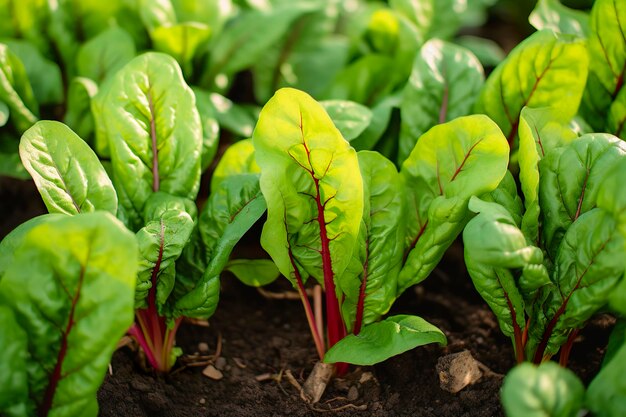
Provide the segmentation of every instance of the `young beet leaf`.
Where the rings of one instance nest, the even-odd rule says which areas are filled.
[[[0,285],[0,340],[11,341],[3,345],[3,353],[0,357],[3,378],[10,377],[12,382],[0,384],[0,414],[12,416],[32,415],[49,416],[96,416],[98,412],[96,394],[118,341],[132,322],[134,284],[137,268],[137,246],[134,236],[110,214],[100,212],[48,218],[21,235],[12,262],[3,275]],[[12,351],[15,356],[5,356]]]
[[[476,57],[466,49],[440,40],[432,40],[423,45],[413,64],[413,70],[403,93],[401,108],[401,130],[398,159],[400,163],[408,157],[419,137],[433,126],[470,114],[484,81],[484,74],[483,69]]]
[[[507,58],[492,73],[487,80],[475,108],[477,112],[486,114],[498,124],[507,138],[513,152],[517,150],[517,142],[521,111],[524,106],[532,107],[553,106],[560,121],[567,122],[577,113],[585,84],[588,67],[587,53],[583,41],[571,35],[557,34],[544,29],[532,35],[513,49]]]
[[[341,316],[339,292],[337,281],[350,262],[358,235],[363,209],[363,186],[356,153],[335,127],[324,109],[307,94],[291,89],[280,89],[263,109],[253,136],[257,162],[261,169],[261,189],[267,203],[268,215],[261,237],[262,246],[272,257],[282,274],[288,277],[301,296],[320,358],[324,356],[323,330],[317,327],[304,288],[305,281],[310,275],[324,286],[326,298],[328,345],[332,346],[345,336],[346,328]]]
[[[554,32],[570,34],[579,36],[583,38],[587,38],[590,32],[589,14],[583,11],[569,8],[561,4],[559,0],[539,0],[529,17],[529,22],[538,30],[546,29],[553,30]]]
[[[39,108],[23,64],[19,58],[4,44],[0,44],[0,101],[6,105],[10,121],[20,133],[25,131],[37,121],[39,112]]]
[[[530,217],[526,211],[523,221],[513,208],[474,199],[470,204],[471,210],[479,213],[467,226],[463,234],[466,264],[477,289],[491,307],[498,318],[502,331],[513,340],[518,362],[527,359],[539,363],[561,350],[561,364],[566,363],[573,342],[579,330],[592,315],[608,302],[610,295],[623,276],[624,262],[622,255],[624,242],[618,227],[619,220],[614,211],[599,207],[598,195],[602,193],[611,168],[626,157],[626,148],[619,139],[605,134],[590,134],[563,146],[550,148],[541,160],[541,147],[537,145],[535,154],[528,149],[520,153],[520,167],[529,171],[522,177],[522,189],[526,194],[527,209],[535,210]],[[611,201],[622,201],[621,191],[614,190],[605,206],[611,206]],[[548,140],[547,130],[538,125],[537,133],[545,138],[544,143],[556,143],[554,138]],[[523,141],[534,142],[521,131]],[[536,221],[535,226],[522,228],[525,220],[529,225]]]
[[[399,276],[398,287],[399,293],[425,279],[435,267],[448,247],[461,232],[471,216],[467,206],[469,198],[494,191],[504,176],[508,160],[508,146],[498,126],[487,117],[479,115],[458,118],[450,122],[433,127],[420,138],[410,155],[404,162],[400,173],[404,188],[404,223],[406,227],[404,237],[404,264]]]

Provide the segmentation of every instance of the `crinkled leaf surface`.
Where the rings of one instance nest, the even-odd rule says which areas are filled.
[[[548,29],[556,32],[576,35],[584,38],[588,37],[590,31],[589,14],[583,11],[570,8],[564,5],[558,0],[539,0],[529,17],[529,22],[538,30]]]
[[[507,58],[491,74],[488,78],[475,108],[477,112],[486,114],[500,126],[513,150],[517,149],[517,137],[520,113],[524,106],[537,107],[553,106],[560,122],[567,122],[577,113],[585,83],[588,66],[588,60],[584,42],[575,36],[564,34],[556,34],[550,31],[544,30],[533,34],[513,49]]]
[[[519,365],[509,372],[504,381],[501,395],[503,406],[508,417],[576,417],[581,409],[584,395],[584,386],[573,372],[552,362],[547,362],[537,366],[527,363]]]
[[[484,81],[484,74],[481,64],[473,54],[464,48],[436,39],[429,41],[423,45],[413,64],[413,69],[407,85],[404,89],[401,107],[401,131],[398,160],[402,162],[408,157],[419,137],[433,126],[470,114]]]
[[[547,154],[541,161],[539,167],[541,174],[539,186],[539,200],[541,204],[541,216],[545,246],[552,258],[556,253],[563,235],[571,224],[581,215],[595,207],[598,191],[613,166],[618,161],[626,157],[626,143],[612,135],[604,134],[587,134],[565,147],[555,149]]]
[[[361,227],[351,263],[339,280],[339,285],[346,297],[342,305],[343,316],[349,329],[353,329],[357,314],[362,314],[358,319],[359,325],[372,323],[388,311],[396,297],[397,277],[401,265],[403,253],[403,235],[402,194],[403,190],[399,175],[393,163],[378,153],[369,151],[358,152],[359,166],[363,180],[364,206]],[[356,312],[362,308],[362,313]]]
[[[39,111],[38,104],[36,100],[24,66],[20,59],[4,44],[0,44],[0,101],[7,105],[9,109],[10,120],[15,126],[18,132],[22,133],[37,121]]]
[[[419,139],[411,154],[402,165],[401,176],[405,186],[405,217],[406,231],[404,247],[406,261],[399,278],[399,290],[402,291],[426,278],[439,261],[448,247],[463,229],[469,217],[467,206],[470,196],[483,194],[494,191],[507,171],[509,149],[505,139],[497,125],[484,115],[474,115],[459,118],[432,128]]]
[[[140,227],[143,206],[152,193],[162,191],[176,196],[194,199],[198,191],[200,175],[202,143],[202,128],[193,93],[184,80],[179,66],[173,58],[163,54],[150,52],[137,57],[123,67],[111,81],[102,88],[97,97],[102,102],[101,113],[96,119],[96,124],[102,128],[110,147],[114,176],[114,183],[120,199],[120,206],[132,230]]]
[[[101,210],[115,214],[117,210],[117,196],[110,179],[92,149],[68,127],[57,121],[40,121],[23,134],[20,144],[20,155],[24,165],[33,178],[48,210],[52,212],[71,214]]]
[[[588,47],[590,59],[589,76],[581,108],[581,113],[589,124],[597,131],[609,132],[624,139],[626,135],[626,94],[623,87],[626,68],[626,5],[616,0],[599,0],[594,3],[591,13],[591,33],[588,43]]]
[[[358,137],[370,124],[372,117],[372,113],[370,109],[360,104],[346,100],[326,100],[320,102],[331,118],[333,122],[342,135],[346,140],[350,141]]]
[[[344,362],[359,365],[373,365],[394,356],[425,344],[436,343],[444,346],[447,342],[446,337],[441,330],[417,316],[399,315],[390,317],[382,321],[370,324],[364,327],[358,335],[349,335],[342,339],[326,352],[323,361],[327,363]]]
[[[137,245],[133,235],[109,213],[86,213],[40,224],[28,231],[16,251],[13,262],[0,281],[0,303],[12,310],[17,323],[28,335],[28,361],[26,366],[29,382],[29,400],[41,415],[60,416],[96,416],[98,412],[96,395],[118,341],[133,321],[133,296],[137,263]]]
[[[278,91],[263,109],[253,136],[257,163],[261,169],[261,189],[267,203],[268,215],[261,237],[261,244],[275,262],[282,274],[295,283],[296,274],[311,275],[324,285],[324,269],[333,276],[341,276],[350,261],[359,230],[363,208],[363,187],[356,153],[343,138],[321,105],[305,93],[292,89],[286,88]]]

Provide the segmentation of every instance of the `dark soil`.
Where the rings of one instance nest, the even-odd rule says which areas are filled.
[[[222,298],[215,316],[211,318],[209,328],[186,323],[181,327],[178,343],[186,353],[198,352],[200,343],[209,344],[209,355],[215,353],[218,337],[222,338],[219,366],[223,371],[224,378],[216,381],[202,375],[203,366],[185,368],[165,377],[157,377],[138,366],[137,355],[129,346],[118,350],[112,360],[112,374],[107,376],[98,396],[101,416],[165,416],[187,417],[196,416],[305,416],[329,413],[339,416],[365,415],[370,416],[475,417],[504,416],[498,398],[503,374],[514,365],[511,342],[500,333],[496,319],[474,290],[462,266],[460,245],[456,244],[448,253],[437,270],[423,285],[408,291],[397,301],[391,313],[418,314],[443,329],[448,337],[448,347],[427,346],[402,354],[374,367],[357,368],[345,378],[337,380],[330,386],[319,405],[312,407],[301,400],[298,393],[285,376],[288,369],[301,385],[316,361],[316,354],[300,301],[266,299],[254,289],[246,287],[230,277],[224,277]],[[468,349],[476,359],[497,375],[486,376],[455,395],[441,390],[435,369],[438,357]],[[612,321],[609,317],[603,317],[593,321],[583,333],[572,352],[571,368],[587,382],[597,372]],[[264,374],[270,379],[260,382],[254,378]],[[373,378],[361,384],[368,376],[370,372]],[[275,290],[287,289],[279,285]]]

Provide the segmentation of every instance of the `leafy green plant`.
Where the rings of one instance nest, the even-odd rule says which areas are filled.
[[[0,414],[8,416],[42,415],[69,416],[82,415],[95,417],[98,413],[96,394],[118,341],[132,322],[134,284],[137,270],[136,256],[137,244],[133,235],[108,212],[78,214],[73,216],[51,214],[36,218],[24,224],[0,243],[0,337],[3,347],[0,362],[3,371],[0,377]]]
[[[549,109],[523,109],[521,116],[519,163],[521,184],[526,209],[524,213],[513,182],[503,185],[499,191],[484,199],[472,198],[469,208],[478,214],[467,226],[463,234],[466,264],[476,288],[497,316],[503,333],[512,338],[518,363],[526,359],[539,363],[551,357],[561,349],[561,363],[566,364],[572,344],[578,332],[592,315],[605,305],[624,274],[623,237],[618,230],[619,210],[613,207],[621,201],[623,193],[619,188],[604,183],[612,168],[625,158],[626,147],[622,141],[608,134],[587,134],[566,144],[563,139],[567,136],[567,128],[551,120]]]
[[[445,338],[439,330],[418,317],[398,316],[379,321],[402,291],[426,278],[468,220],[467,202],[472,195],[481,195],[496,188],[506,170],[508,151],[505,139],[495,124],[484,116],[469,116],[435,127],[421,137],[399,174],[392,162],[374,152],[355,152],[334,125],[323,107],[306,94],[292,89],[282,89],[264,106],[253,136],[256,160],[261,170],[261,189],[267,203],[268,215],[261,237],[261,244],[300,294],[319,356],[327,362],[337,362],[339,373],[347,369],[340,363],[371,364],[425,343],[445,343]],[[323,340],[322,317],[315,314],[305,293],[305,282],[310,277],[325,287],[327,343]]]

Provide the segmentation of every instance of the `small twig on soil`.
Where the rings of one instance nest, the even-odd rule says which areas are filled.
[[[112,377],[113,374],[113,370],[112,365],[110,362],[108,366],[109,373]]]
[[[116,350],[126,346],[130,346],[133,345],[134,341],[133,338],[127,335],[124,335],[119,341],[117,345]]]
[[[335,412],[342,411],[348,409],[352,409],[360,411],[364,411],[367,410],[367,404],[357,405],[350,403],[334,408],[325,409],[323,408],[317,407],[312,404],[308,406],[314,411],[319,412]]]
[[[349,401],[347,397],[339,396],[332,398],[325,401],[324,400],[324,404],[329,404],[336,401]]]
[[[284,372],[285,378],[289,383],[297,389],[300,394],[302,391],[302,387],[295,378],[290,370],[289,369]]]
[[[499,379],[504,378],[505,375],[492,371],[491,369],[481,362],[475,359],[474,359],[479,369],[483,372],[483,376],[486,377],[490,377],[497,378]]]
[[[298,292],[294,291],[272,292],[259,287],[257,290],[262,296],[268,299],[285,300],[300,300],[300,296]],[[306,291],[307,296],[312,297],[312,291],[308,288]]]
[[[222,335],[221,331],[218,331],[217,340],[216,350],[214,356],[214,360],[216,360],[221,356],[222,346]]]
[[[247,366],[242,359],[235,357],[232,358],[238,368],[243,369],[247,368]]]

